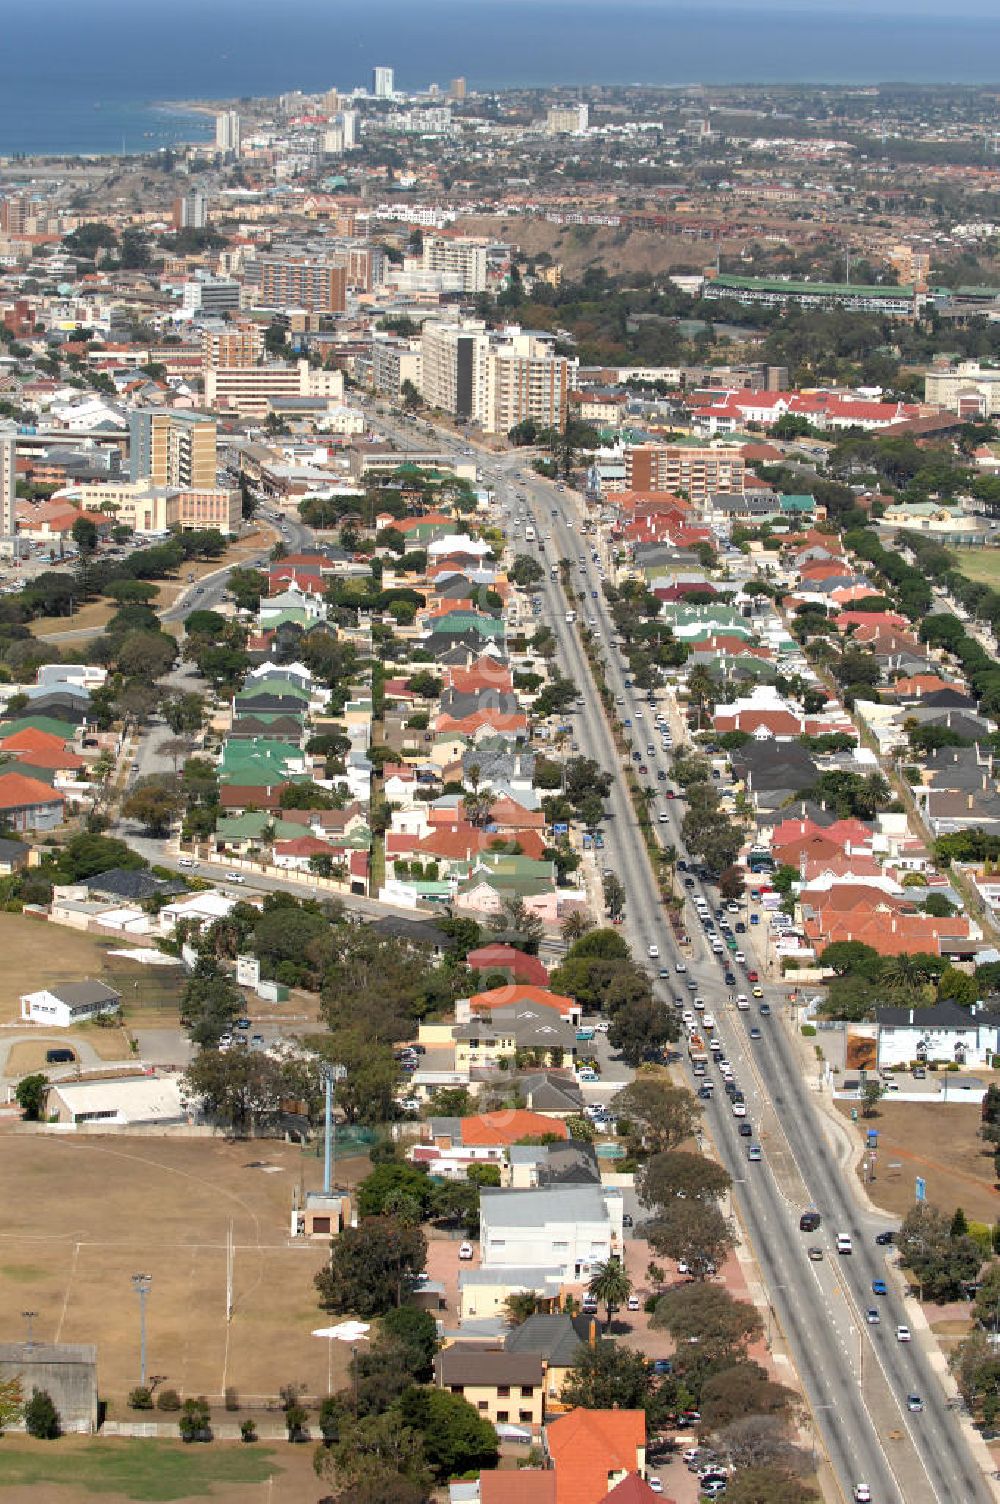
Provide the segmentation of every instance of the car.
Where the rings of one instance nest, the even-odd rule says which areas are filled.
[[[728,969],[724,974],[724,984],[731,987],[736,985],[737,978],[733,972]]]
[[[824,1252],[822,1247],[814,1245],[808,1248],[807,1253],[808,1258],[814,1262],[824,1261]]]
[[[909,1343],[911,1340],[911,1333],[909,1327],[903,1323],[896,1326],[896,1338],[899,1343]]]
[[[906,1399],[907,1410],[911,1413],[922,1413],[924,1408],[922,1398],[916,1393],[909,1393]]]
[[[871,1281],[872,1293],[879,1296],[885,1296],[888,1294],[886,1279],[878,1278]]]
[[[838,1233],[836,1241],[837,1251],[839,1255],[845,1256],[853,1254],[853,1242],[850,1234],[842,1233]]]
[[[183,857],[178,859],[177,867],[184,869],[193,869],[197,864],[194,858]]]
[[[754,985],[752,989],[752,995],[755,999],[759,999],[763,998],[763,991],[762,987],[758,985]]]
[[[648,955],[650,959],[657,959],[659,956],[659,949],[657,944],[649,944],[648,949]]]
[[[627,1304],[627,1309],[630,1311],[639,1311],[641,1307],[640,1298],[636,1295],[633,1294],[628,1297]]]
[[[649,1491],[656,1495],[663,1495],[663,1485],[660,1479],[654,1475],[651,1475],[646,1478],[646,1483]]]
[[[763,1037],[762,1031],[759,1027],[755,1026],[749,1030],[749,1036],[751,1040],[760,1041]]]
[[[745,1118],[747,1110],[745,1102],[733,1100],[732,1105],[732,1112],[734,1117],[741,1118]]]
[[[669,969],[665,967],[661,967],[658,971],[658,978],[661,980],[669,979],[670,975],[671,975]]]
[[[226,881],[239,885],[245,885],[246,881],[245,877],[239,873],[231,872],[226,875]]]
[[[862,1482],[855,1485],[853,1496],[855,1504],[871,1504],[871,1492],[869,1486]]]
[[[714,1092],[714,1085],[710,1082],[703,1082],[699,1087],[697,1094],[698,1098],[705,1101],[712,1100]]]
[[[884,1230],[875,1236],[875,1243],[879,1246],[888,1246],[893,1244],[895,1237],[895,1232],[892,1230]]]
[[[750,982],[755,983],[759,981],[759,977],[758,972],[754,969],[749,969],[747,973],[748,979]]]
[[[866,1312],[866,1320],[869,1325],[879,1324],[881,1319],[880,1313],[877,1308],[869,1308]]]
[[[762,1150],[760,1144],[752,1143],[748,1146],[747,1155],[748,1161],[753,1162],[760,1162],[762,1159]]]
[[[767,1018],[771,1016],[771,1009],[769,1004],[765,1002],[762,1002],[759,1009],[759,1015],[763,1018]]]
[[[665,1358],[659,1358],[652,1361],[652,1370],[654,1374],[661,1376],[671,1374],[673,1370],[672,1360]]]
[[[73,1050],[68,1047],[54,1047],[46,1050],[46,1063],[52,1064],[61,1063],[71,1063],[76,1060],[76,1056]]]
[[[458,1255],[460,1260],[466,1261],[473,1259],[473,1247],[470,1242],[464,1241],[460,1246]]]
[[[598,1310],[597,1300],[590,1296],[584,1296],[581,1308],[583,1314],[588,1315],[596,1315]]]
[[[912,1071],[913,1079],[918,1080],[926,1079],[926,1071],[925,1067],[919,1066],[915,1066]]]
[[[802,1213],[799,1220],[799,1226],[800,1230],[809,1232],[817,1230],[821,1225],[821,1215],[816,1209],[809,1209]]]
[[[745,1011],[749,1009],[749,1000],[746,994],[742,993],[738,993],[736,997],[736,1006],[739,1011]]]
[[[669,817],[665,811],[661,811],[658,816],[659,823],[664,824],[668,823]]]
[[[741,1137],[748,1138],[752,1137],[752,1127],[750,1123],[744,1120],[739,1125],[738,1132]]]

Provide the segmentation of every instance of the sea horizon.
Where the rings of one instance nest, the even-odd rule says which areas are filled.
[[[213,137],[211,120],[190,108],[193,101],[266,97],[285,92],[366,87],[375,64],[394,66],[399,90],[414,91],[464,75],[471,90],[617,85],[675,88],[720,85],[858,87],[879,84],[1000,85],[1000,13],[938,15],[904,10],[859,11],[817,3],[802,10],[780,0],[749,6],[737,0],[616,0],[613,28],[606,9],[581,2],[570,11],[563,0],[478,0],[474,7],[451,0],[375,0],[345,28],[343,12],[327,0],[287,0],[276,26],[273,8],[262,0],[174,0],[170,25],[150,48],[147,23],[125,0],[96,0],[82,8],[72,0],[40,0],[5,17],[5,48],[0,60],[0,156],[130,154]],[[43,65],[37,41],[40,31],[60,44]]]

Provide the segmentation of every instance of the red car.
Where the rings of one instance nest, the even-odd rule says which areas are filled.
[[[645,764],[640,764],[638,770],[641,775],[648,775],[648,766]]]
[[[749,982],[755,983],[759,981],[758,971],[754,970],[748,970],[747,975]]]
[[[667,790],[666,796],[668,800],[673,800],[676,796],[674,790]]]

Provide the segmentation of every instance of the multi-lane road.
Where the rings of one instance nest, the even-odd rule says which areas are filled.
[[[684,960],[708,1006],[746,1099],[763,1161],[750,1163],[728,1100],[720,1089],[706,1106],[706,1126],[734,1182],[734,1201],[765,1281],[771,1305],[806,1390],[811,1413],[845,1497],[865,1481],[875,1502],[988,1500],[994,1496],[976,1463],[918,1337],[906,1344],[896,1341],[896,1325],[907,1321],[898,1280],[873,1239],[890,1221],[867,1210],[837,1160],[836,1144],[806,1082],[781,1010],[788,1007],[781,989],[765,989],[774,1016],[762,1020],[755,1004],[747,1014],[733,1008],[730,988],[692,910],[686,922],[694,944]],[[576,623],[566,621],[568,605],[559,579],[542,585],[543,615],[557,636],[563,668],[582,689],[583,703],[576,716],[576,741],[607,770],[616,768],[617,754],[579,639],[578,628],[589,619],[608,667],[608,683],[639,745],[657,790],[656,771],[670,769],[646,696],[625,687],[627,672],[612,644],[614,630],[592,554],[597,545],[581,535],[578,498],[531,476],[518,455],[483,461],[514,513],[521,509],[544,541],[546,565],[567,558],[574,594],[583,593]],[[622,880],[627,896],[625,929],[636,956],[645,958],[652,943],[672,976],[655,984],[663,997],[687,996],[675,969],[677,953],[623,778],[616,776],[610,795],[603,858]],[[683,855],[680,801],[657,800],[669,819],[655,828]],[[824,1219],[818,1234],[799,1231],[799,1214],[812,1206]],[[844,1231],[853,1237],[853,1254],[837,1256],[835,1236]],[[920,1394],[924,1411],[912,1414],[906,1406],[909,1393]],[[873,1296],[872,1280],[887,1278],[889,1295]],[[821,1263],[807,1258],[809,1244],[824,1248]],[[718,894],[695,883],[714,911]],[[867,1321],[868,1309],[879,1310],[878,1325]],[[761,1028],[761,1040],[750,1040],[749,1027]]]

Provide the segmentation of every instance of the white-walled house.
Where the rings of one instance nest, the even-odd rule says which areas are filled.
[[[87,980],[75,983],[64,983],[20,997],[22,1021],[58,1027],[70,1027],[101,1014],[114,1011],[121,1006],[121,994],[99,981]]]
[[[952,1063],[977,1068],[988,1067],[1000,1049],[1000,1015],[963,1008],[950,1000],[926,1008],[884,1007],[874,1010],[877,1029],[877,1062],[880,1070],[917,1061]]]
[[[621,1189],[577,1184],[520,1190],[482,1187],[480,1198],[480,1242],[482,1267],[493,1269],[509,1267],[557,1270],[565,1282],[577,1282],[588,1277],[593,1266],[623,1252],[623,1202]]]

